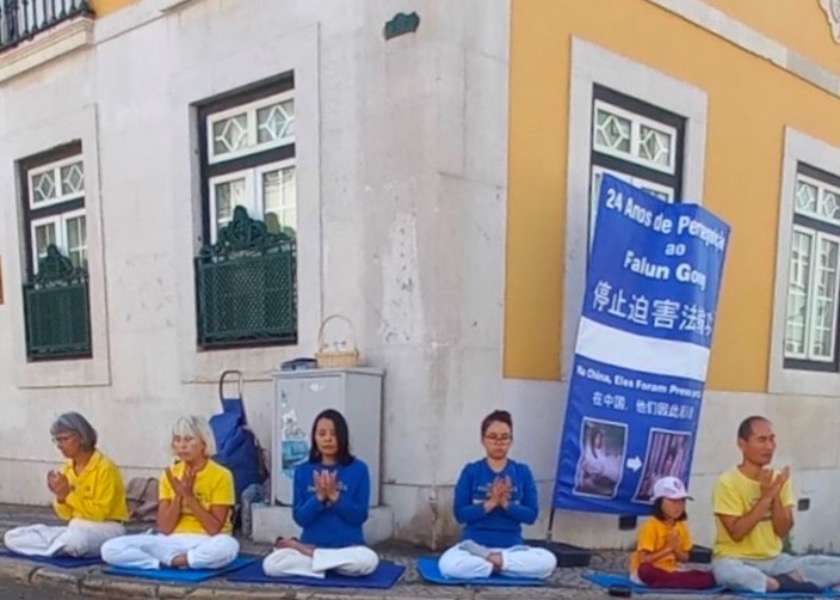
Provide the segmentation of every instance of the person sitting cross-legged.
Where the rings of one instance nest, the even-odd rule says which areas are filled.
[[[744,420],[738,428],[737,442],[742,454],[742,464],[722,474],[716,486],[713,501],[717,532],[712,569],[718,584],[734,590],[759,593],[772,592],[787,592],[813,594],[840,584],[840,557],[815,555],[793,556],[783,552],[783,539],[788,536],[794,525],[793,508],[795,503],[791,485],[789,467],[775,472],[770,467],[776,447],[776,438],[770,421],[760,416],[753,416]]]
[[[54,556],[99,557],[102,544],[108,540],[125,534],[124,522],[128,520],[126,497],[121,473],[114,463],[97,449],[97,433],[87,420],[79,413],[71,412],[60,415],[49,429],[54,441],[68,461],[60,471],[51,470],[47,476],[46,485],[54,497],[53,507],[58,517],[69,522],[66,526],[30,525],[11,529],[4,535],[4,544],[11,551],[30,556]]]
[[[461,542],[447,550],[439,559],[439,570],[445,577],[463,579],[485,578],[495,572],[506,575],[544,579],[549,577],[556,566],[556,555],[545,549],[523,545],[522,524],[534,524],[538,515],[538,506],[536,486],[529,467],[508,458],[512,440],[512,420],[509,412],[498,410],[486,416],[481,425],[482,440],[487,457],[464,466],[455,489],[454,512],[456,520],[464,525]]]
[[[681,563],[687,563],[690,559],[690,551],[693,545],[692,537],[687,522],[686,501],[691,499],[682,481],[675,477],[668,476],[658,479],[653,487],[652,493],[654,502],[652,516],[639,530],[636,550],[631,557],[630,571],[633,582],[653,588],[688,589],[704,589],[714,587],[716,582],[710,571],[682,568]]]
[[[153,569],[165,567],[201,569],[220,569],[233,562],[239,551],[239,543],[232,536],[231,512],[234,505],[234,485],[231,471],[209,458],[215,454],[215,439],[207,421],[202,417],[191,416],[178,419],[173,426],[171,446],[178,462],[165,470],[160,483],[157,534],[128,535],[110,540],[102,546],[102,559],[113,566]]]
[[[365,576],[376,570],[379,560],[377,554],[365,544],[362,528],[367,519],[370,499],[370,477],[367,464],[350,453],[348,425],[342,414],[332,409],[326,409],[315,418],[311,434],[312,444],[308,461],[296,467],[294,475],[293,504],[293,518],[302,529],[301,539],[278,539],[274,551],[263,559],[263,571],[270,576],[287,576],[294,575],[317,578],[324,578],[330,569],[347,576]]]

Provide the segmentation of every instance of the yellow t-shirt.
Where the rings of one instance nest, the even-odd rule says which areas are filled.
[[[128,520],[128,513],[125,489],[120,471],[112,461],[97,450],[93,454],[82,472],[77,474],[73,466],[72,460],[68,460],[61,471],[68,480],[71,490],[63,504],[54,499],[53,506],[56,513],[63,520],[80,519],[98,522],[111,521],[123,522]]]
[[[209,511],[211,506],[218,505],[234,507],[235,497],[233,478],[230,471],[212,460],[208,460],[205,466],[196,476],[192,492],[203,508]],[[173,533],[191,533],[206,534],[204,527],[187,506],[183,506],[181,516]],[[171,500],[176,496],[164,472],[160,478],[159,497],[160,501]],[[170,469],[177,480],[183,478],[186,466],[184,462],[177,462]],[[223,527],[220,533],[232,533],[232,522],[229,514],[227,521]]]
[[[643,552],[655,553],[661,550],[667,546],[668,538],[672,531],[676,531],[679,536],[679,549],[686,553],[692,548],[693,543],[687,521],[677,521],[674,525],[670,525],[652,516],[639,531],[636,551],[631,555],[630,570],[631,574],[636,574],[640,565]],[[666,571],[672,572],[677,569],[677,559],[672,553],[653,562],[653,566]]]
[[[733,540],[721,521],[719,515],[740,517],[746,515],[759,500],[761,496],[760,483],[747,477],[737,467],[725,473],[719,479],[714,492],[713,506],[717,533],[714,551],[715,557],[727,557],[758,560],[773,558],[782,553],[783,541],[773,530],[771,509],[767,513],[754,529],[739,542]],[[783,506],[792,507],[795,501],[790,480],[782,488],[780,496]],[[779,472],[773,472],[775,477]]]

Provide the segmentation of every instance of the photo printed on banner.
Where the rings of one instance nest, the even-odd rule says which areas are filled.
[[[578,463],[575,479],[576,484],[574,494],[611,498],[615,496],[622,477],[624,460],[626,452],[627,424],[584,418],[581,430],[581,446],[584,450]]]
[[[686,483],[689,469],[692,445],[692,435],[683,431],[676,431],[652,428],[649,433],[647,447],[642,474],[634,500],[638,502],[652,502],[653,487],[658,479],[668,476],[675,477]]]

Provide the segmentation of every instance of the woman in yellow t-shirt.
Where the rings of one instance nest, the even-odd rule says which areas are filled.
[[[172,430],[172,450],[178,460],[165,470],[160,483],[157,534],[128,535],[111,540],[102,547],[102,557],[105,562],[116,566],[152,569],[166,567],[204,569],[215,569],[225,567],[235,559],[239,551],[239,543],[232,536],[231,512],[235,502],[233,478],[231,472],[209,458],[216,453],[214,436],[206,420],[196,415],[177,419]]]
[[[693,544],[687,521],[685,508],[686,500],[690,499],[681,480],[675,477],[668,476],[657,480],[653,487],[653,517],[646,522],[639,532],[637,547],[631,558],[631,578],[634,582],[654,588],[687,589],[704,589],[716,586],[711,572],[699,570],[679,570],[678,563],[688,562],[690,550]]]
[[[11,551],[30,556],[56,556],[95,557],[100,555],[100,548],[105,541],[126,534],[123,524],[128,518],[125,491],[120,471],[113,462],[96,448],[97,433],[88,421],[79,413],[71,412],[60,415],[50,428],[53,440],[67,461],[60,471],[50,470],[47,476],[46,486],[54,497],[53,506],[57,516],[69,523],[65,526],[50,526],[39,524],[10,529],[4,536],[4,544]]]

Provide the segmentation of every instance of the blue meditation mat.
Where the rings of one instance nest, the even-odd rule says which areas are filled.
[[[103,563],[100,557],[80,557],[58,556],[32,556],[16,553],[5,549],[0,551],[0,556],[4,557],[29,561],[53,566],[66,569],[70,569],[89,566],[99,565]]]
[[[356,577],[343,575],[329,571],[323,579],[303,576],[292,576],[272,577],[265,574],[260,560],[226,577],[227,581],[241,583],[266,583],[285,584],[315,587],[346,588],[389,589],[396,583],[405,571],[405,567],[389,561],[381,561],[375,571],[369,575]]]
[[[427,582],[438,585],[459,586],[531,586],[541,586],[545,583],[542,579],[515,577],[495,574],[485,578],[465,579],[460,579],[448,578],[442,575],[438,567],[438,559],[435,557],[422,557],[417,560],[417,568],[418,572],[423,578]]]
[[[818,594],[798,592],[776,592],[772,593],[740,592],[735,592],[738,597],[751,598],[776,599],[791,599],[814,598],[840,598],[840,591],[828,589]]]
[[[183,569],[175,568],[145,569],[110,566],[103,569],[103,573],[118,576],[174,582],[201,582],[242,569],[258,561],[257,557],[240,555],[228,566],[218,569]]]
[[[629,587],[635,594],[678,594],[701,595],[716,595],[724,592],[726,588],[719,586],[702,590],[684,589],[653,588],[635,583],[631,580],[629,576],[603,573],[587,573],[583,575],[585,579],[601,587],[608,588],[615,585]]]

